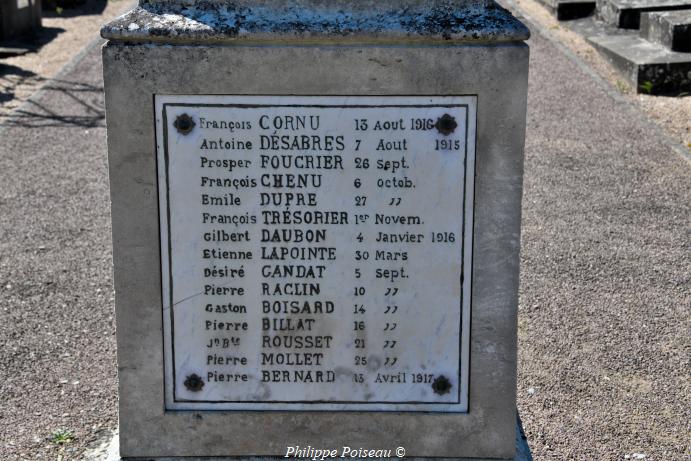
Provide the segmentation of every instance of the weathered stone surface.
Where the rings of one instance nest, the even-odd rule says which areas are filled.
[[[634,37],[638,36],[638,31],[627,29],[621,29],[605,23],[599,20],[593,15],[588,17],[564,22],[563,26],[577,33],[585,38],[594,36],[613,35],[625,35]]]
[[[186,43],[283,42],[292,40],[361,43],[440,41],[447,42],[500,42],[526,40],[530,31],[506,10],[492,2],[453,0],[440,0],[424,7],[418,2],[410,1],[402,3],[387,1],[373,5],[369,2],[356,3],[357,7],[340,2],[310,2],[318,4],[310,7],[308,0],[292,4],[285,2],[268,5],[241,2],[230,4],[220,2],[190,5],[181,3],[142,3],[138,8],[103,27],[101,34],[106,39],[133,42]]]
[[[528,63],[528,48],[524,43],[438,46],[315,46],[311,45],[231,46],[154,46],[111,42],[103,49],[111,184],[120,395],[120,454],[131,457],[200,456],[282,456],[287,445],[314,446],[315,439],[325,446],[398,446],[401,440],[407,441],[406,456],[453,457],[511,459],[515,454],[516,328],[522,174]],[[465,94],[478,96],[475,229],[471,324],[469,413],[312,412],[204,411],[164,411],[164,394],[158,204],[153,103],[154,94],[395,95]]]
[[[592,14],[595,10],[596,3],[595,0],[587,1],[589,0],[540,0],[543,4],[549,8],[558,20],[568,20],[582,18],[586,17]]]
[[[316,0],[251,2],[243,0],[232,5],[226,2],[142,2],[136,10],[103,28],[102,35],[111,40],[103,49],[109,144],[120,390],[120,449],[122,457],[185,457],[284,456],[286,447],[298,445],[395,447],[406,441],[406,457],[446,457],[480,459],[511,459],[515,456],[516,326],[523,151],[528,67],[527,28],[494,2],[466,0],[357,2]],[[470,336],[469,411],[462,413],[425,413],[298,411],[166,411],[164,405],[164,353],[161,341],[162,307],[159,222],[158,215],[154,95],[342,95],[357,96],[474,95],[478,101],[475,200]]]
[[[177,6],[200,6],[206,8],[210,6],[224,6],[249,7],[253,6],[265,8],[280,9],[295,7],[307,9],[333,8],[366,11],[382,7],[386,8],[395,7],[407,9],[411,8],[416,9],[430,6],[430,0],[311,0],[139,0],[139,5],[159,5],[167,8]],[[495,0],[455,0],[456,4],[462,6],[485,7],[491,5]]]
[[[603,36],[589,37],[589,41],[610,60],[615,67],[630,81],[639,92],[655,94],[674,94],[691,91],[691,55],[684,53],[674,52],[657,43],[653,43],[639,37],[625,36]]]
[[[598,16],[607,23],[621,28],[632,29],[639,29],[641,13],[646,12],[685,9],[691,8],[691,1],[687,0],[597,0],[597,8]]]
[[[691,10],[681,10],[677,11],[659,12],[642,13],[641,20],[640,36],[650,41],[661,44],[674,51],[683,52],[691,52]]]
[[[119,456],[119,441],[117,432],[114,434],[103,440],[101,444],[97,447],[84,454],[83,461],[127,461]],[[516,456],[510,461],[531,461],[533,460],[529,445],[524,432],[520,418],[518,418],[516,426]],[[252,461],[266,461],[286,459],[275,457],[273,458],[253,458]],[[214,458],[214,461],[239,461],[240,458]],[[196,461],[200,458],[188,458],[184,461]],[[173,459],[159,459],[155,461],[176,461]],[[251,460],[248,458],[241,458],[246,461]],[[429,457],[423,459],[429,461]],[[454,460],[458,461],[464,460]],[[475,461],[481,460],[471,460]]]

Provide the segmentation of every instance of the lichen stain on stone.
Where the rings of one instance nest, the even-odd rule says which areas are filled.
[[[382,11],[330,9],[326,8],[313,9],[302,6],[291,6],[278,8],[237,6],[233,4],[220,4],[204,0],[196,2],[193,6],[163,3],[143,4],[131,12],[117,19],[103,28],[102,35],[106,38],[118,40],[140,40],[165,38],[194,41],[219,41],[251,36],[306,37],[346,37],[360,35],[375,37],[439,37],[443,39],[484,40],[525,40],[529,34],[526,28],[507,11],[493,4],[461,6],[447,2],[423,9],[415,9],[407,7]]]
[[[464,32],[475,38],[479,37],[478,30],[487,33],[493,33],[499,31],[504,31],[514,26],[512,17],[506,14],[505,10],[500,10],[496,8],[490,8],[483,10],[458,10],[449,6],[443,7],[434,7],[427,13],[413,18],[415,21],[403,22],[404,27],[421,35],[441,35],[446,38],[455,33]]]

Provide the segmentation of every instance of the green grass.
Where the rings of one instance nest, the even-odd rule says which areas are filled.
[[[651,94],[651,92],[653,88],[653,83],[650,81],[646,81],[640,84],[640,88],[642,89],[645,94]]]
[[[51,443],[58,445],[63,445],[69,443],[73,440],[74,436],[72,432],[67,429],[57,429],[50,434],[49,439]]]

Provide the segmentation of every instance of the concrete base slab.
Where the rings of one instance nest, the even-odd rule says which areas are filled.
[[[652,43],[639,37],[626,36],[596,36],[586,39],[592,44],[632,83],[639,93],[662,94],[675,94],[691,91],[691,54],[674,52],[659,44]]]
[[[119,442],[117,431],[102,442],[99,446],[84,454],[82,461],[136,461],[132,458],[121,458],[119,454]],[[516,455],[513,459],[508,461],[533,461],[529,446],[519,417],[516,426]],[[284,458],[268,458],[264,457],[236,458],[192,458],[187,457],[183,458],[146,458],[147,461],[240,461],[277,461]],[[459,459],[455,461],[484,461],[479,459]],[[444,461],[454,461],[450,458],[444,458]],[[487,461],[501,461],[496,459]],[[409,458],[413,460],[421,458]],[[423,458],[429,460],[434,458]]]
[[[596,3],[595,0],[587,1],[589,0],[541,0],[539,1],[549,8],[558,20],[569,20],[587,17],[591,15],[595,10]]]
[[[645,39],[652,42],[658,43],[673,51],[684,52],[691,52],[691,9],[674,11],[644,13],[641,15],[640,36]]]
[[[620,35],[632,37],[637,37],[638,35],[637,31],[626,29],[620,29],[605,23],[599,20],[594,16],[568,21],[561,24],[568,29],[584,37],[605,36],[613,36]]]
[[[655,11],[677,10],[684,9],[691,9],[691,1],[687,0],[597,0],[597,12],[599,17],[606,22],[617,27],[628,29],[639,29],[640,23],[641,13]]]

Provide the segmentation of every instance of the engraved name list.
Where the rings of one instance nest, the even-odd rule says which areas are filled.
[[[167,409],[258,410],[467,411],[476,102],[474,96],[155,96],[161,242],[161,262]]]

